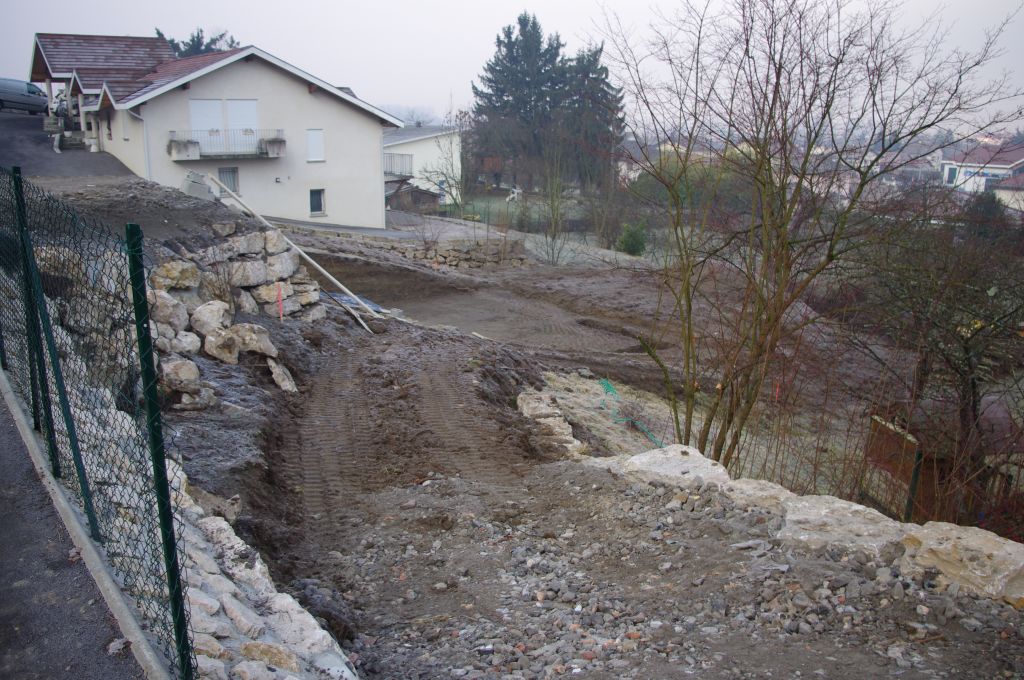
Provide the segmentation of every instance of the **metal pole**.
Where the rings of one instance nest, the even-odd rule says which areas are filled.
[[[157,377],[154,359],[143,259],[143,234],[138,224],[126,224],[128,260],[141,372],[143,382],[147,431],[153,469],[153,478],[163,550],[172,620],[181,677],[185,680],[193,680],[192,651],[187,622],[170,495],[162,423],[157,391]]]
[[[92,538],[98,543],[102,543],[102,535],[98,526],[90,485],[82,457],[73,413],[72,413],[51,323],[38,269],[32,255],[30,235],[26,231],[25,238],[27,249],[26,258],[35,299],[34,314],[38,315],[36,326],[40,329],[42,340],[45,342],[62,417],[64,421],[70,450],[82,497],[83,505]],[[44,405],[51,439],[53,428],[53,416],[45,370],[45,362],[40,345],[40,361],[42,381],[44,388]]]
[[[27,212],[24,197],[24,190],[20,167],[13,167],[12,172],[16,204],[19,239],[21,251],[24,316],[29,363],[31,403],[34,430],[45,433],[51,466],[51,472],[55,478],[61,477],[61,469],[54,431],[47,378],[39,339],[38,322],[35,310],[30,262],[33,256],[28,233]],[[42,428],[41,407],[45,412],[47,428]]]
[[[915,452],[915,459],[909,488],[908,495],[903,521],[908,522],[912,522],[913,511],[920,479],[920,474],[923,461],[923,451],[921,446],[918,446]]]

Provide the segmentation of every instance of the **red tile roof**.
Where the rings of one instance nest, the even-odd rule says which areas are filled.
[[[237,48],[229,50],[188,57],[162,63],[153,70],[137,79],[136,88],[132,91],[121,96],[114,95],[120,101],[127,102],[147,94],[151,91],[231,57],[247,48]]]
[[[109,73],[112,77],[122,75],[126,72],[134,73],[151,71],[163,62],[176,59],[173,51],[165,39],[155,37],[111,36],[40,33],[36,35],[36,48],[33,60],[31,78],[35,81],[41,81],[47,78],[67,78],[75,69]]]
[[[998,189],[1020,190],[1024,190],[1024,173],[1023,173],[1007,178],[995,184],[993,188]]]
[[[998,147],[980,146],[971,149],[954,155],[953,159],[956,163],[988,166],[998,166],[1009,167],[1024,162],[1024,143],[1010,146],[1002,146]]]

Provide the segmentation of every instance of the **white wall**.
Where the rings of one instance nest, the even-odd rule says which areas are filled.
[[[218,167],[238,167],[240,196],[263,215],[374,228],[384,228],[384,197],[382,159],[382,124],[378,119],[320,89],[310,93],[306,82],[255,57],[250,61],[239,61],[192,81],[188,89],[174,89],[138,107],[148,133],[149,167],[152,181],[178,188],[189,170],[217,175]],[[169,132],[190,130],[189,99],[257,99],[260,129],[284,129],[285,157],[225,160],[172,161],[168,150]],[[101,134],[103,148],[119,158],[135,173],[147,177],[141,121],[129,120],[122,135],[122,120],[129,114],[118,110],[111,121],[112,140]],[[324,128],[325,154],[323,162],[307,162],[306,129]],[[309,211],[309,190],[324,189],[326,214],[312,216]]]
[[[429,171],[440,171],[444,174],[453,173],[457,179],[461,177],[461,139],[459,134],[455,131],[442,135],[416,140],[390,144],[384,149],[386,153],[409,154],[413,155],[413,166],[415,175],[411,181],[414,186],[437,193],[438,189],[435,183],[427,179]]]

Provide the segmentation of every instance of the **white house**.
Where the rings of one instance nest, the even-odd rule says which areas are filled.
[[[991,189],[1004,180],[1024,173],[1024,145],[1015,145],[1011,147],[979,146],[968,151],[955,154],[952,158],[942,160],[942,182],[944,186],[953,187],[965,192],[979,192]]]
[[[190,170],[215,175],[261,214],[287,219],[384,228],[383,129],[402,127],[402,121],[254,46],[176,59],[161,38],[37,34],[31,79],[35,82],[66,81],[70,100],[78,102],[87,139],[100,150],[111,153],[136,174],[164,185],[180,186]]]
[[[461,137],[457,130],[448,126],[419,124],[399,129],[388,129],[384,131],[384,167],[386,180],[408,179],[409,183],[418,189],[438,195],[440,204],[444,205],[459,198],[461,170]]]

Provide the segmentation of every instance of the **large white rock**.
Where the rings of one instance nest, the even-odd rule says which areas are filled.
[[[295,394],[298,390],[290,371],[283,365],[271,358],[267,358],[267,363],[272,375],[273,380],[283,391]]]
[[[195,263],[181,260],[175,260],[161,263],[151,271],[150,282],[154,288],[163,289],[187,289],[200,285],[200,272]]]
[[[258,260],[252,260],[234,261],[230,262],[230,282],[232,286],[247,287],[262,285],[268,281],[268,269],[266,261],[260,259]]]
[[[239,289],[236,293],[234,297],[236,308],[239,312],[246,314],[256,314],[260,312],[259,307],[253,297],[248,291]]]
[[[190,360],[182,358],[166,358],[161,361],[160,368],[162,381],[169,388],[179,392],[198,393],[201,386],[199,382],[200,373],[196,364]]]
[[[965,527],[943,522],[928,522],[923,526],[911,525],[903,540],[906,551],[902,559],[901,571],[906,574],[920,575],[924,570],[938,570],[947,582],[959,584],[962,591],[997,599],[1003,599],[1019,609],[1024,607],[1024,545],[1001,537],[989,531],[974,527]]]
[[[284,236],[278,229],[265,231],[265,247],[267,255],[273,255],[286,251],[290,246]]]
[[[899,543],[907,532],[905,526],[870,508],[830,496],[793,496],[782,501],[785,516],[783,526],[777,536],[789,545],[812,551],[818,551],[830,545],[848,552],[860,550],[872,556],[878,556],[888,548]]]
[[[521,413],[535,421],[538,425],[542,436],[552,445],[556,447],[561,446],[573,454],[580,453],[584,447],[583,443],[577,440],[573,435],[572,427],[566,419],[553,395],[532,391],[524,391],[517,396],[517,406]]]
[[[287,281],[281,281],[260,286],[253,288],[250,292],[255,301],[259,303],[268,303],[277,302],[279,293],[282,300],[289,298],[295,293],[291,283]]]
[[[293,275],[297,270],[299,266],[299,256],[298,251],[292,249],[276,255],[270,256],[266,258],[267,281],[274,281],[287,278]]]
[[[321,628],[317,622],[291,595],[279,593],[270,598],[265,606],[268,612],[264,617],[275,634],[291,649],[307,659],[326,652],[339,652],[337,645],[327,632]]]
[[[207,336],[215,331],[225,329],[231,324],[231,314],[229,305],[225,302],[218,300],[214,300],[199,306],[191,316],[191,323],[193,330],[203,336]]]
[[[262,254],[264,247],[264,236],[262,232],[250,232],[250,233],[234,236],[228,239],[228,242],[235,253],[240,255],[253,254]]]
[[[724,493],[741,508],[760,508],[780,514],[784,513],[784,502],[796,495],[778,484],[762,480],[746,479],[736,479],[726,484],[723,489]]]
[[[201,350],[201,340],[197,335],[188,331],[180,331],[170,343],[170,351],[181,354],[194,354]]]
[[[163,289],[151,289],[146,292],[150,308],[150,318],[154,321],[171,327],[175,333],[182,331],[188,326],[189,318],[186,306]]]
[[[271,341],[268,330],[261,325],[250,323],[233,324],[226,332],[233,334],[238,338],[240,351],[254,352],[271,357],[278,357],[278,351]]]
[[[204,352],[209,355],[225,363],[232,364],[238,364],[238,356],[241,350],[241,346],[238,336],[223,329],[215,329],[206,335],[203,346]]]
[[[685,488],[701,485],[705,483],[715,483],[723,485],[730,481],[729,474],[721,464],[706,458],[695,448],[676,444],[642,453],[629,458],[623,466],[623,472],[629,476],[650,482],[656,481]]]

